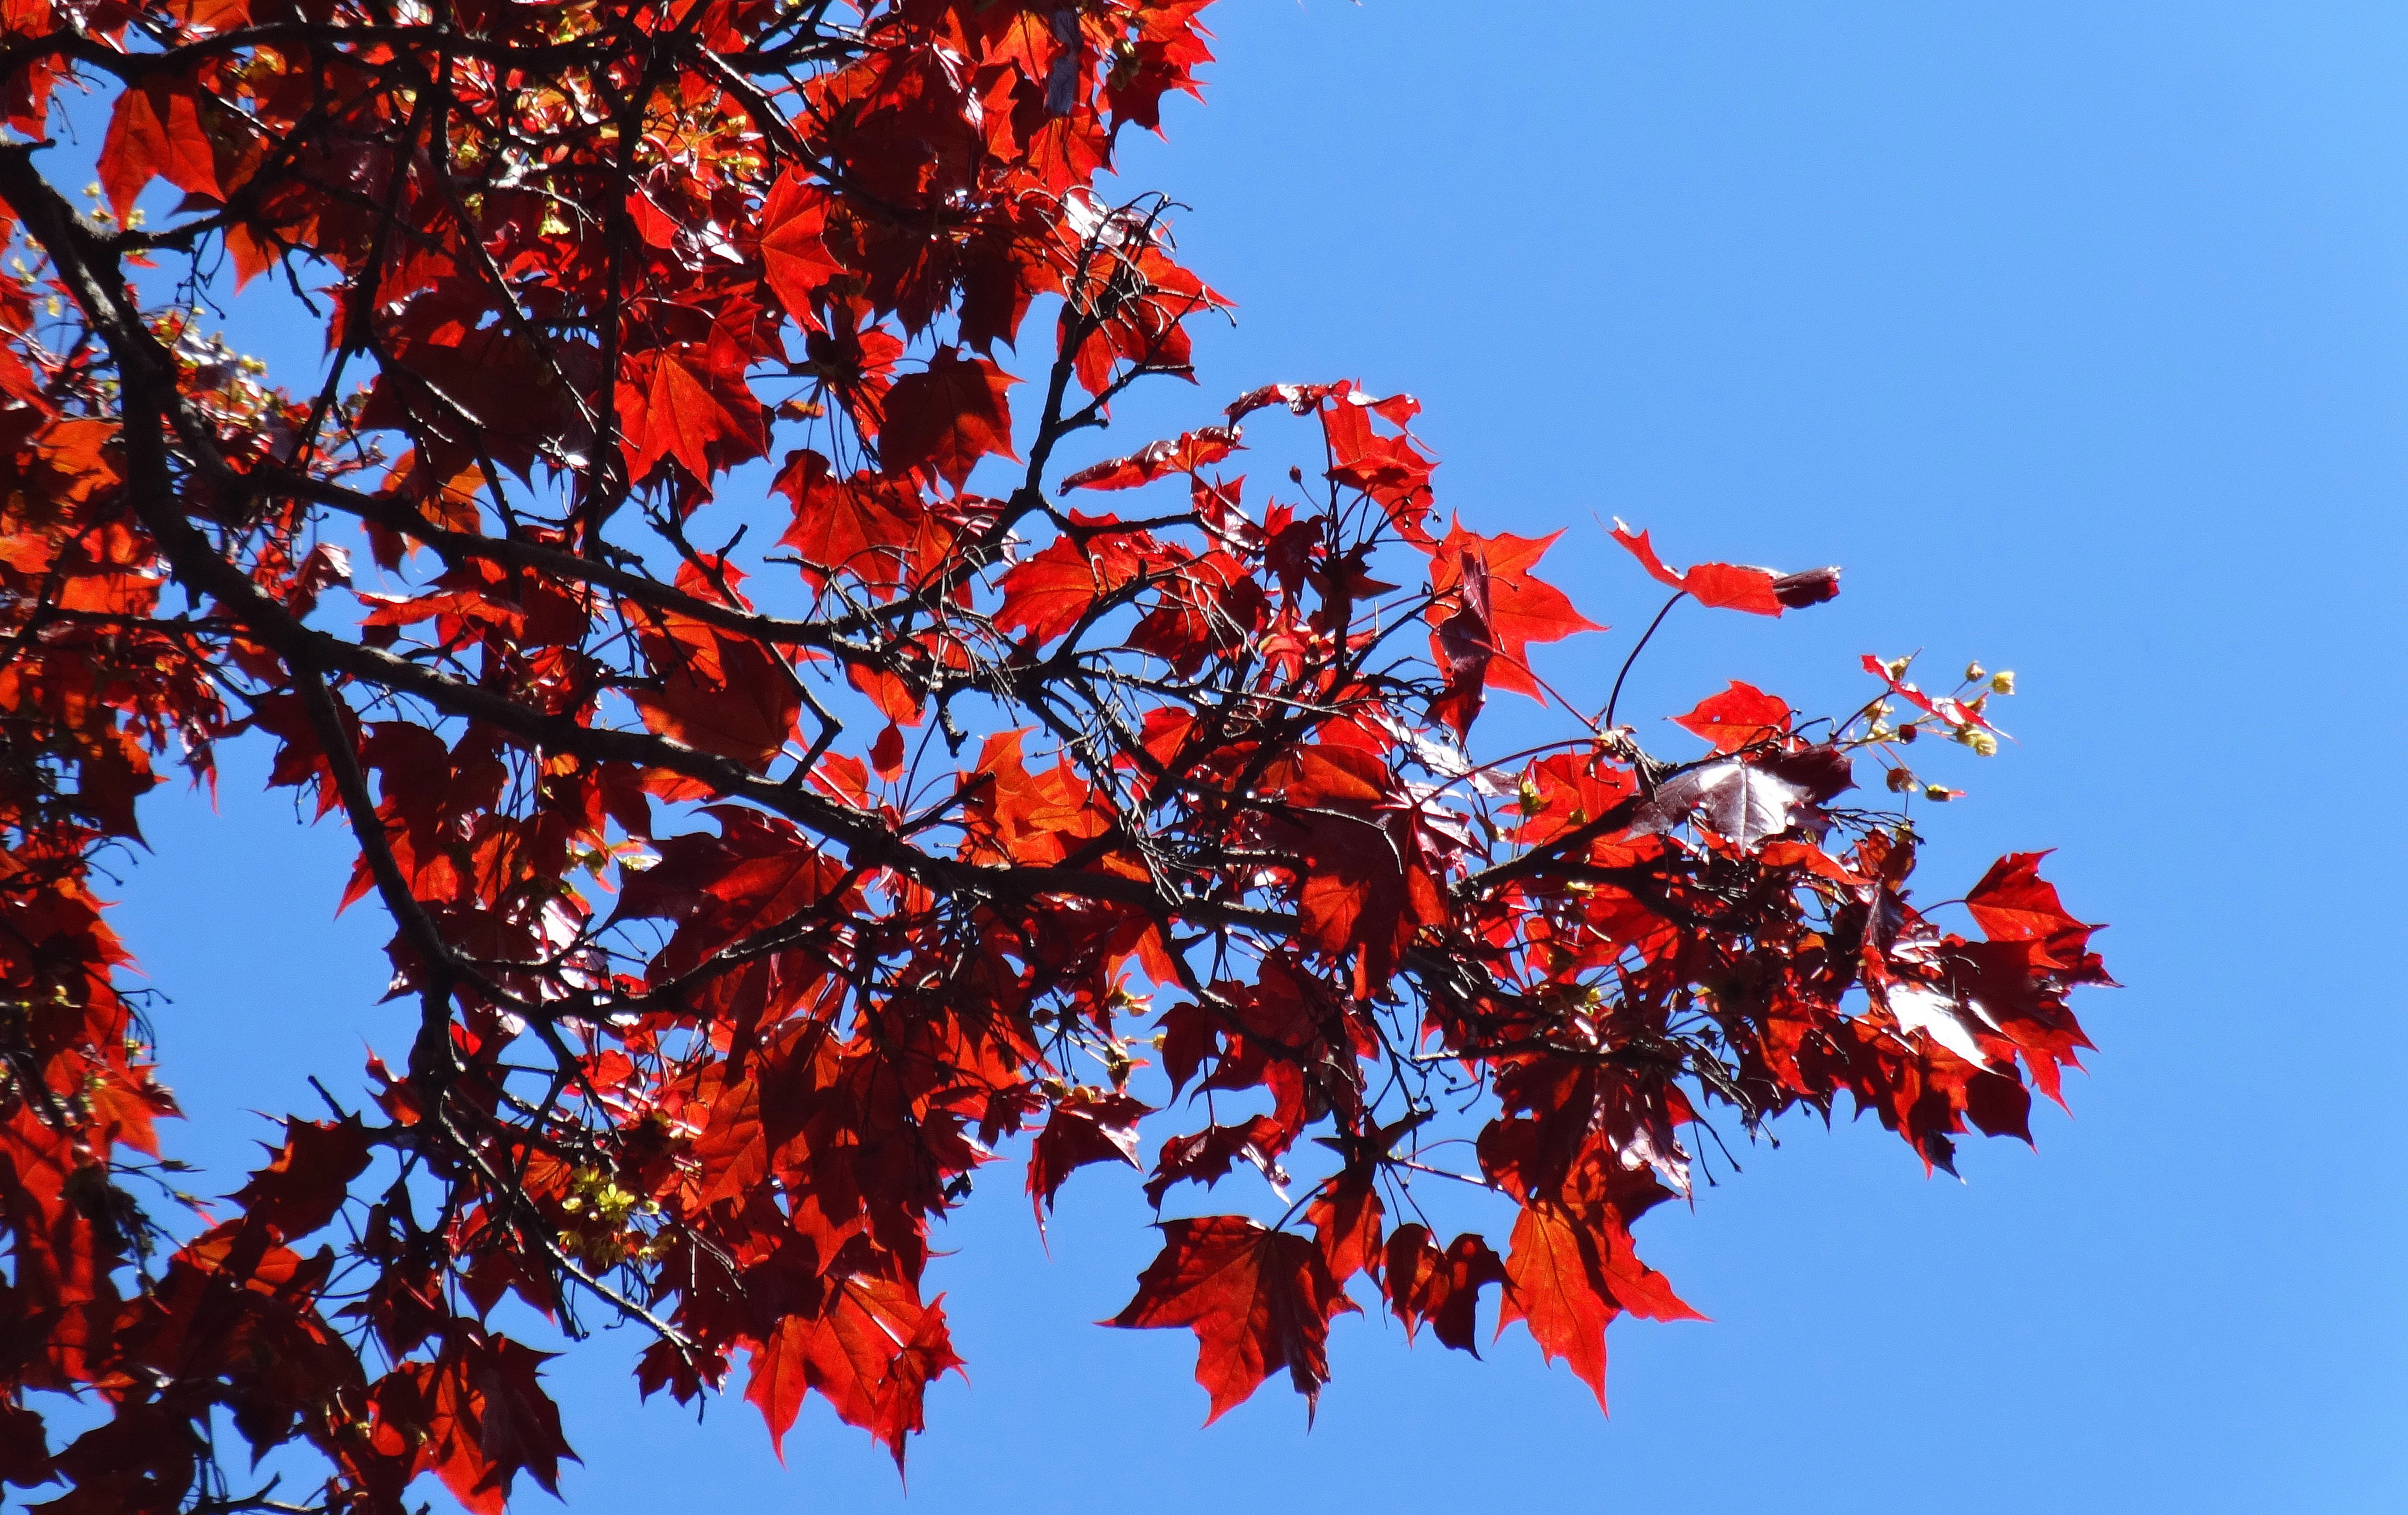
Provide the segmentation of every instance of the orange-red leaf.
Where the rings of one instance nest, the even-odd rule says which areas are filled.
[[[741,360],[715,344],[701,358],[666,350],[655,357],[649,384],[639,402],[627,385],[621,388],[621,422],[626,435],[630,473],[639,479],[663,457],[673,457],[695,481],[709,486],[718,470],[760,454],[767,443],[761,407],[743,383]]]
[[[843,271],[824,242],[827,205],[824,191],[810,183],[797,170],[789,169],[773,187],[761,208],[759,247],[766,279],[789,315],[801,323],[818,325],[813,310],[819,293]]]
[[[1661,564],[1645,531],[1634,533],[1617,519],[1612,535],[1661,583],[1684,592],[1702,605],[1777,617],[1786,608],[1798,608],[1831,599],[1839,593],[1839,568],[1829,566],[1787,575],[1759,567],[1715,563],[1699,564],[1680,574]]]
[[[1319,1250],[1306,1237],[1266,1229],[1240,1216],[1213,1216],[1164,1222],[1165,1249],[1140,1277],[1136,1297],[1108,1324],[1129,1328],[1187,1326],[1195,1331],[1201,1346],[1196,1378],[1211,1397],[1207,1424],[1248,1398],[1269,1373],[1283,1366],[1311,1407],[1329,1377],[1326,1348],[1328,1323],[1338,1313],[1357,1308],[1331,1276]]]
[[[202,93],[194,82],[155,77],[124,91],[115,104],[98,161],[98,179],[121,224],[150,180],[162,177],[189,193],[222,201],[232,185],[221,180],[236,179],[249,144],[234,136],[242,125],[222,119],[233,113]],[[214,140],[204,117],[216,123],[226,143]]]
[[[1549,1205],[1523,1208],[1513,1230],[1507,1265],[1507,1291],[1499,1313],[1498,1331],[1515,1320],[1526,1322],[1545,1360],[1566,1359],[1605,1408],[1606,1327],[1620,1311],[1606,1291],[1593,1245],[1561,1210]]]
[[[1433,623],[1448,624],[1450,601],[1461,609],[1459,586],[1466,586],[1465,563],[1475,562],[1484,569],[1489,662],[1484,665],[1485,683],[1544,699],[1526,660],[1528,643],[1557,640],[1581,632],[1606,629],[1582,616],[1560,590],[1535,578],[1530,571],[1561,534],[1528,539],[1507,533],[1487,538],[1465,531],[1458,517],[1434,552],[1431,563],[1432,589],[1441,601],[1429,613]],[[1476,627],[1459,626],[1461,636],[1476,636]]]
[[[1670,1290],[1663,1276],[1638,1260],[1620,1210],[1611,1204],[1567,1205],[1541,1201],[1526,1204],[1516,1222],[1507,1263],[1507,1291],[1499,1314],[1498,1330],[1516,1320],[1525,1321],[1547,1361],[1563,1356],[1605,1406],[1606,1327],[1623,1310],[1655,1320],[1700,1318]]]
[[[1004,630],[1025,629],[1039,642],[1051,640],[1074,627],[1099,595],[1120,586],[1110,581],[1109,565],[1090,557],[1074,539],[1065,536],[1014,566],[1002,578],[1002,602],[996,623]]]
[[[874,741],[870,750],[870,765],[882,779],[892,781],[901,776],[905,752],[905,741],[897,725],[891,719]]]
[[[518,1471],[528,1471],[546,1491],[556,1494],[559,1459],[578,1460],[562,1434],[558,1408],[538,1385],[538,1365],[554,1354],[538,1352],[503,1336],[456,1337],[435,1365],[419,1465],[436,1472],[455,1498],[476,1515],[502,1515]]]
[[[910,1286],[889,1279],[856,1274],[829,1282],[817,1309],[786,1314],[765,1340],[749,1343],[750,1373],[745,1398],[762,1411],[781,1461],[783,1441],[807,1391],[823,1394],[844,1422],[869,1431],[902,1464],[907,1436],[924,1427],[923,1400],[926,1381],[963,1364],[952,1349],[940,1298],[923,1305]]]
[[[755,643],[713,636],[714,659],[680,662],[663,676],[656,689],[636,689],[629,693],[649,729],[699,750],[733,759],[758,772],[766,768],[793,732],[802,705],[790,675]]]
[[[1315,1229],[1315,1238],[1333,1278],[1342,1284],[1354,1275],[1368,1268],[1377,1274],[1382,1265],[1383,1206],[1373,1185],[1373,1170],[1367,1166],[1351,1167],[1320,1191],[1307,1209],[1307,1220]]]
[[[1725,691],[1707,698],[1686,714],[1674,718],[1675,723],[1713,743],[1718,751],[1729,752],[1786,736],[1790,730],[1790,711],[1785,702],[1742,681],[1731,680]]]
[[[1241,445],[1236,427],[1209,427],[1183,434],[1175,440],[1156,440],[1132,454],[1101,462],[1065,477],[1058,487],[1064,493],[1073,489],[1110,491],[1138,487],[1173,472],[1189,472],[1222,461]]]
[[[921,535],[926,513],[916,492],[905,484],[862,473],[849,479],[837,478],[826,457],[805,449],[792,453],[771,488],[793,502],[796,515],[780,542],[795,549],[815,584],[833,573],[845,573],[880,591],[890,591],[906,583],[908,551]]]
[[[2077,964],[2096,925],[2080,922],[2067,913],[2055,888],[2040,877],[2037,866],[2045,853],[2014,853],[1997,860],[1965,898],[1966,907],[1991,941],[2031,941],[2045,944],[2047,954],[2061,967]]]
[[[351,1181],[367,1167],[369,1157],[369,1135],[355,1114],[338,1122],[314,1122],[288,1117],[286,1140],[268,1165],[252,1173],[249,1183],[234,1196],[252,1220],[273,1226],[280,1238],[289,1241],[319,1229],[333,1219],[347,1196]]]

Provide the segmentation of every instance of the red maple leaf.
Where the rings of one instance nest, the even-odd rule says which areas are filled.
[[[708,657],[677,661],[654,686],[628,692],[649,729],[702,751],[731,758],[755,770],[764,770],[794,732],[802,705],[791,675],[758,644],[711,634]]]
[[[529,1472],[545,1491],[556,1494],[559,1459],[578,1460],[562,1434],[557,1407],[538,1384],[538,1365],[555,1354],[538,1352],[503,1336],[479,1332],[453,1338],[432,1368],[431,1380],[420,1380],[427,1406],[420,1463],[436,1472],[455,1498],[476,1515],[502,1515],[518,1472]]]
[[[1267,1229],[1240,1216],[1212,1216],[1162,1222],[1165,1249],[1140,1277],[1136,1296],[1108,1324],[1127,1328],[1185,1326],[1194,1329],[1201,1345],[1196,1377],[1211,1397],[1207,1425],[1249,1397],[1269,1373],[1285,1366],[1296,1389],[1312,1407],[1329,1376],[1326,1347],[1328,1325],[1338,1313],[1357,1309],[1330,1274],[1319,1250],[1306,1237]]]
[[[2089,936],[2101,927],[2076,920],[2065,910],[2056,888],[2039,876],[2038,865],[2046,853],[2014,853],[1997,860],[1964,898],[1968,909],[1991,941],[2034,942],[2042,945],[2052,965],[2068,968],[2078,965],[2086,950]]]
[[[1355,1164],[1325,1185],[1307,1208],[1306,1218],[1315,1230],[1315,1240],[1334,1279],[1340,1284],[1366,1268],[1377,1274],[1383,1265],[1383,1222],[1384,1208],[1374,1187],[1375,1165]]]
[[[1659,1274],[1637,1261],[1620,1216],[1612,1207],[1536,1202],[1526,1205],[1516,1222],[1506,1265],[1507,1292],[1499,1313],[1498,1331],[1515,1321],[1525,1322],[1547,1360],[1563,1357],[1596,1394],[1601,1409],[1605,1405],[1606,1326],[1626,1309],[1648,1319],[1699,1318],[1671,1292]]]
[[[674,458],[695,482],[708,486],[720,470],[761,454],[767,445],[763,408],[744,382],[742,357],[732,342],[723,336],[697,352],[664,351],[652,356],[649,379],[640,392],[630,383],[620,386],[619,404],[630,475],[641,479],[661,458]]]
[[[838,479],[826,457],[808,449],[792,452],[770,488],[794,503],[794,520],[779,541],[795,549],[810,579],[823,584],[831,574],[847,574],[881,592],[891,592],[907,582],[910,550],[924,537],[929,519],[915,490],[866,472]]]
[[[758,244],[767,280],[785,309],[800,323],[815,327],[819,322],[813,311],[822,291],[843,271],[825,244],[827,196],[824,191],[792,169],[779,179],[760,208]]]
[[[351,1180],[366,1168],[370,1160],[369,1134],[355,1115],[338,1122],[315,1122],[288,1117],[286,1140],[267,1166],[252,1173],[250,1182],[233,1196],[251,1219],[273,1227],[279,1238],[289,1241],[315,1231],[332,1221],[347,1197]]]
[[[872,1276],[855,1275],[828,1280],[816,1309],[796,1310],[781,1319],[765,1340],[750,1343],[750,1376],[744,1396],[762,1412],[781,1460],[783,1436],[792,1427],[806,1392],[821,1393],[845,1422],[867,1430],[889,1448],[898,1465],[903,1463],[907,1437],[924,1427],[924,1394],[929,1380],[962,1365],[953,1351],[940,1299],[923,1304],[910,1285]]]
[[[896,724],[890,720],[874,741],[870,751],[871,765],[881,779],[891,781],[901,776],[905,752],[904,738]]]
[[[1442,1345],[1478,1356],[1475,1331],[1479,1293],[1484,1286],[1507,1281],[1506,1265],[1479,1236],[1468,1233],[1459,1235],[1441,1253],[1425,1225],[1411,1222],[1391,1233],[1386,1245],[1384,1285],[1393,1310],[1405,1326],[1409,1341],[1425,1322]]]
[[[1053,1103],[1047,1121],[1031,1143],[1026,1187],[1041,1224],[1044,1210],[1051,1208],[1060,1186],[1077,1167],[1099,1162],[1120,1162],[1135,1169],[1141,1166],[1138,1153],[1138,1122],[1154,1108],[1128,1095],[1082,1087],[1073,1089]]]
[[[1676,723],[1713,743],[1718,752],[1730,752],[1788,736],[1792,713],[1785,702],[1742,681],[1732,680],[1725,691],[1705,699],[1686,714],[1674,718]]]
[[[898,377],[885,397],[883,424],[880,436],[880,460],[891,475],[924,468],[958,491],[981,458],[992,453],[1014,459],[1007,386],[1018,381],[982,357],[963,357],[955,348],[939,347],[924,372]]]
[[[1634,533],[1617,519],[1612,536],[1637,558],[1652,577],[1712,607],[1727,607],[1778,618],[1787,608],[1797,608],[1828,600],[1839,593],[1839,568],[1826,567],[1785,575],[1770,569],[1717,563],[1699,564],[1680,574],[1668,569],[1657,557],[1645,531]]]
[[[150,180],[162,177],[189,194],[222,201],[248,171],[252,152],[243,125],[225,120],[229,109],[190,80],[153,76],[118,95],[98,160],[98,177],[113,213],[122,224]]]
[[[1442,607],[1452,603],[1458,611],[1469,603],[1453,593],[1466,581],[1465,563],[1476,561],[1484,571],[1488,662],[1483,673],[1487,683],[1544,700],[1526,656],[1529,643],[1558,640],[1582,632],[1606,629],[1582,616],[1560,590],[1537,579],[1529,572],[1562,533],[1532,539],[1503,533],[1488,538],[1466,531],[1458,517],[1431,554],[1431,586],[1438,600],[1429,613],[1433,622],[1444,625]],[[1468,639],[1478,633],[1468,626],[1458,634]]]
[[[1234,427],[1205,427],[1171,440],[1158,440],[1127,456],[1106,460],[1065,477],[1058,487],[1063,493],[1074,489],[1108,491],[1137,487],[1173,472],[1194,473],[1197,469],[1222,461],[1240,446],[1239,431]]]
[[[1124,534],[1081,532],[1078,536],[1067,535],[1012,567],[1001,580],[1001,602],[996,616],[996,624],[1008,630],[1025,629],[1039,642],[1049,641],[1072,628],[1100,599],[1119,593],[1147,570],[1151,554]],[[1073,514],[1074,524],[1083,527],[1111,522],[1111,516],[1094,521]]]

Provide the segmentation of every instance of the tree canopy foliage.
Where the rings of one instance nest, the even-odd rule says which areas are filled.
[[[0,1479],[54,1494],[53,1510],[394,1509],[424,1474],[481,1513],[572,1454],[522,1322],[644,1328],[639,1389],[682,1401],[738,1387],[781,1437],[810,1393],[902,1457],[930,1381],[960,1365],[930,1279],[930,1225],[1010,1160],[1039,1219],[1083,1166],[1139,1169],[1163,1243],[1112,1325],[1191,1328],[1215,1417],[1280,1372],[1310,1401],[1326,1381],[1332,1319],[1370,1307],[1469,1351],[1484,1298],[1603,1395],[1608,1322],[1692,1314],[1631,1235],[1722,1137],[1848,1098],[1942,1167],[1967,1129],[2015,1136],[2086,1044],[2065,995],[2105,972],[2029,854],[2003,858],[1964,893],[1968,936],[1909,904],[1916,802],[1952,795],[1905,765],[1915,738],[1995,750],[1991,675],[1932,694],[1875,657],[1867,704],[1823,719],[1738,681],[1678,719],[1702,750],[1647,752],[1604,687],[1551,687],[1528,649],[1598,630],[1540,570],[1553,538],[1484,534],[1439,507],[1414,400],[1338,381],[1257,387],[1182,435],[1071,472],[1056,460],[1136,382],[1191,379],[1191,329],[1229,303],[1178,259],[1168,199],[1111,190],[1114,147],[1211,59],[1197,0],[8,0],[0,9],[0,194],[18,270],[0,291]],[[349,892],[391,912],[392,993],[416,1007],[415,1039],[285,1125],[271,1160],[225,1200],[179,1211],[156,1122],[176,1112],[95,873],[168,769],[211,784],[221,742],[272,743],[274,783],[357,839]],[[1838,571],[1665,565],[1647,535],[1617,527],[1638,589],[1771,617],[1830,598]],[[324,322],[323,383],[282,390],[211,323],[214,306],[258,279]],[[1556,735],[1507,753],[1473,741],[1492,692],[1539,701]],[[228,1443],[322,1457],[322,1489],[252,1489]],[[1493,1226],[1446,1236],[1424,1200],[1442,1182],[1495,1208]],[[107,114],[93,193],[79,206],[64,126]]]

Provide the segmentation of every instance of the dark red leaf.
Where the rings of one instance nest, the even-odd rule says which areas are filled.
[[[1247,1398],[1269,1373],[1284,1366],[1311,1409],[1328,1376],[1326,1344],[1329,1322],[1340,1312],[1357,1309],[1330,1274],[1318,1248],[1302,1236],[1268,1230],[1241,1217],[1215,1216],[1164,1222],[1165,1249],[1140,1277],[1137,1294],[1109,1324],[1124,1327],[1191,1327],[1201,1344],[1196,1378],[1212,1399],[1207,1425]]]
[[[1443,1252],[1436,1247],[1426,1226],[1411,1222],[1390,1234],[1386,1248],[1383,1287],[1392,1309],[1405,1325],[1409,1341],[1422,1323],[1429,1324],[1437,1339],[1446,1347],[1478,1355],[1475,1335],[1479,1292],[1486,1285],[1507,1281],[1506,1265],[1479,1235],[1459,1234]]]
[[[316,1231],[333,1220],[348,1194],[351,1183],[369,1165],[370,1136],[355,1115],[337,1122],[315,1122],[288,1117],[286,1140],[267,1166],[254,1172],[247,1185],[233,1196],[250,1218],[272,1227],[280,1239],[289,1241]]]
[[[958,491],[981,458],[992,453],[1013,459],[1010,415],[1005,391],[1015,380],[984,358],[962,356],[956,349],[939,348],[924,372],[899,377],[886,395],[884,422],[880,437],[880,458],[890,475],[924,468]]]
[[[1059,1187],[1077,1167],[1098,1162],[1120,1162],[1135,1169],[1141,1166],[1138,1153],[1138,1122],[1154,1109],[1132,1097],[1079,1087],[1054,1102],[1046,1122],[1032,1142],[1026,1187],[1041,1224],[1044,1210],[1051,1208]]]

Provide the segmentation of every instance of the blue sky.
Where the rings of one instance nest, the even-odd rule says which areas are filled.
[[[2408,1506],[2408,1221],[2393,1100],[2408,1042],[2400,986],[2401,830],[2387,774],[2404,741],[2408,448],[2408,11],[2386,4],[1605,0],[1583,5],[1226,0],[1209,106],[1168,110],[1169,142],[1134,145],[1125,182],[1182,198],[1184,257],[1240,305],[1240,324],[1201,343],[1202,389],[1133,403],[1104,450],[1194,423],[1256,382],[1346,377],[1421,395],[1442,501],[1481,531],[1565,532],[1551,575],[1612,633],[1566,645],[1541,669],[1573,689],[1601,684],[1658,599],[1598,525],[1616,514],[1653,529],[1669,557],[1847,566],[1841,600],[1775,623],[1688,610],[1657,641],[1623,700],[1643,728],[1739,676],[1818,710],[1862,699],[1861,651],[2015,668],[2008,753],[1941,773],[1972,793],[1932,820],[1926,894],[1955,893],[2000,851],[2057,847],[2050,870],[2127,986],[2079,1005],[2100,1049],[2026,1148],[1979,1142],[1949,1180],[1873,1127],[1793,1125],[1738,1178],[1643,1222],[1641,1250],[1713,1322],[1615,1327],[1610,1419],[1516,1329],[1475,1363],[1363,1316],[1340,1321],[1317,1424],[1277,1385],[1207,1431],[1187,1334],[1101,1331],[1154,1249],[1135,1186],[1094,1171],[1068,1189],[1045,1254],[1010,1179],[994,1180],[938,1240],[958,1253],[934,1266],[973,1378],[938,1388],[905,1491],[881,1451],[814,1407],[776,1461],[749,1406],[639,1409],[622,1367],[638,1343],[597,1339],[552,1366],[583,1465],[563,1480],[572,1508],[1219,1510],[1235,1507],[1853,1509],[1944,1503],[1959,1512],[2394,1511]],[[403,1045],[380,994],[384,922],[366,908],[328,923],[347,865],[340,833],[298,830],[256,753],[231,755],[221,809],[163,794],[144,822],[158,852],[125,877],[123,925],[158,988],[167,1071],[195,1120],[177,1139],[235,1182],[265,1111],[309,1107],[305,1072],[352,1088],[364,1039]]]

